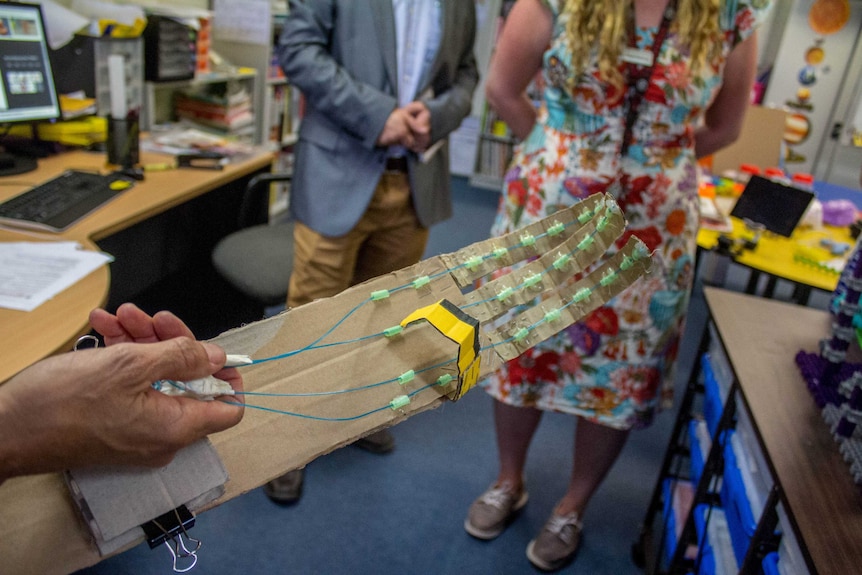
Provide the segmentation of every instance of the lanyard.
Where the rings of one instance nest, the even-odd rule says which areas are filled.
[[[626,58],[626,70],[628,81],[628,87],[625,99],[626,110],[625,127],[621,148],[621,156],[625,156],[633,138],[633,128],[638,115],[638,110],[647,90],[663,44],[675,15],[677,0],[670,0],[665,10],[658,30],[653,40],[651,58],[646,61],[631,61],[637,58]],[[635,20],[634,10],[632,10],[628,19],[629,43],[636,46],[635,37]],[[635,50],[628,52],[633,55],[643,55],[643,51]]]

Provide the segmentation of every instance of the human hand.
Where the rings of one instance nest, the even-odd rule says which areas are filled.
[[[90,349],[55,356],[39,362],[24,370],[0,387],[0,480],[10,476],[102,464],[161,466],[167,464],[178,450],[207,435],[238,424],[243,415],[243,407],[234,404],[165,395],[152,388],[152,382],[162,379],[189,380],[216,373],[227,377],[235,389],[241,389],[241,379],[234,369],[224,370],[225,352],[217,346],[182,336],[154,343],[116,343],[104,349]],[[153,330],[187,328],[172,314],[160,319],[153,318]],[[134,322],[150,317],[135,308],[131,313]],[[96,323],[115,317],[105,312]],[[133,329],[119,318],[116,324]]]
[[[125,303],[118,307],[116,315],[111,314],[103,309],[94,309],[89,316],[90,326],[103,336],[107,346],[125,342],[138,343],[152,343],[178,337],[188,337],[194,339],[193,333],[177,316],[167,311],[158,312],[152,317],[133,304]]]
[[[407,104],[404,108],[408,115],[408,124],[413,135],[414,142],[412,146],[406,146],[416,153],[421,153],[428,149],[431,143],[431,116],[430,111],[424,103],[420,101],[414,101]]]
[[[410,125],[410,116],[404,108],[396,108],[389,115],[382,131],[377,140],[377,145],[386,147],[394,145],[401,145],[407,148],[411,148],[414,144],[414,137]]]
[[[89,317],[91,327],[103,337],[107,347],[119,343],[152,343],[180,337],[195,339],[192,332],[180,318],[168,311],[159,311],[151,317],[132,303],[124,303],[117,308],[116,316],[100,308],[92,310]],[[229,368],[221,370],[215,374],[218,378],[231,384],[234,389],[241,389],[242,383],[241,377],[236,369]]]

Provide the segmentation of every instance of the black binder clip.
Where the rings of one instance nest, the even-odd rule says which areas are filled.
[[[208,152],[204,151],[198,153],[182,154],[176,155],[176,166],[179,168],[193,168],[198,169],[221,170],[225,167],[223,163],[226,157],[222,154],[217,152]]]
[[[195,520],[194,516],[184,504],[177,508],[162,515],[146,523],[141,526],[145,533],[149,547],[153,549],[162,544],[166,546],[171,554],[173,563],[172,568],[175,573],[186,573],[195,567],[198,558],[196,554],[201,545],[201,541],[190,537],[187,530],[194,526]],[[191,563],[183,567],[179,566],[180,561]],[[187,546],[187,542],[192,544]]]

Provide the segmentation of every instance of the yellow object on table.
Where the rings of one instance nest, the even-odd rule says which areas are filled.
[[[90,116],[69,120],[52,123],[45,122],[36,124],[36,135],[40,140],[55,142],[65,145],[85,147],[106,141],[107,129],[107,119],[97,116]],[[18,124],[11,127],[8,134],[28,138],[34,137],[29,125]]]

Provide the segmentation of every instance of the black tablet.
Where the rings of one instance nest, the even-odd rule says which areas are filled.
[[[769,231],[782,236],[790,237],[815,195],[812,191],[807,190],[759,176],[754,175],[749,180],[737,201],[730,215],[742,219],[747,219],[763,225]]]

